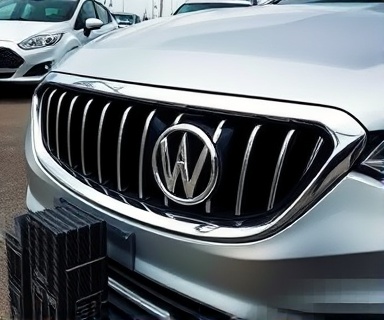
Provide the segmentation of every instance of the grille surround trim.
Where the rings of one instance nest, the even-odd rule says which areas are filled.
[[[335,108],[290,102],[285,102],[249,97],[240,97],[218,94],[187,91],[108,81],[51,72],[40,86],[51,83],[59,86],[81,88],[116,96],[146,101],[159,101],[179,107],[182,114],[184,105],[199,106],[195,109],[211,110],[251,117],[263,117],[280,121],[285,118],[308,123],[320,125],[328,131],[334,143],[334,149],[330,157],[316,176],[306,187],[299,197],[293,202],[279,215],[267,223],[250,227],[228,227],[218,226],[193,218],[183,217],[179,219],[177,215],[169,214],[162,216],[150,211],[142,211],[132,206],[127,210],[126,204],[101,193],[72,176],[53,159],[44,147],[39,124],[39,102],[37,96],[33,97],[32,118],[32,132],[37,157],[44,172],[68,191],[75,194],[84,201],[103,210],[110,215],[117,217],[119,220],[132,219],[153,227],[207,240],[223,242],[239,242],[259,240],[270,236],[281,230],[296,220],[312,206],[349,171],[355,160],[360,154],[364,147],[366,139],[366,133],[362,126],[353,118],[345,112]],[[93,199],[98,199],[97,204]]]

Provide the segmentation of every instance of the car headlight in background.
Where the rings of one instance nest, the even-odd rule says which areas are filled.
[[[19,47],[26,50],[41,48],[55,45],[62,37],[63,33],[58,33],[56,34],[51,34],[39,35],[31,37],[19,43]]]
[[[358,170],[379,180],[384,183],[384,132],[375,132],[369,134],[366,150],[362,156],[362,160],[360,166],[359,164]]]

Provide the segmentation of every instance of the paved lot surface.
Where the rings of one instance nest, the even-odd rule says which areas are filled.
[[[33,87],[17,86],[19,87],[5,86],[0,83],[0,319],[9,319],[8,301],[7,272],[5,250],[5,246],[3,240],[3,233],[5,229],[12,227],[12,219],[14,215],[23,211],[25,207],[24,202],[26,186],[25,164],[24,160],[23,149],[24,135],[29,115],[30,106],[30,102],[33,91]]]

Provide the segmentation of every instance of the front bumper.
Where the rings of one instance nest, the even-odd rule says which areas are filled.
[[[37,158],[32,144],[30,130],[27,130],[26,151],[29,184],[27,192],[27,205],[30,210],[35,211],[53,207],[55,199],[62,198],[84,209],[98,214],[110,224],[125,232],[135,234],[136,242],[134,262],[134,272],[185,296],[241,318],[250,319],[281,319],[277,316],[294,312],[319,313],[345,313],[384,314],[384,234],[381,229],[384,222],[384,189],[381,183],[366,176],[353,172],[348,175],[314,207],[289,227],[272,237],[257,242],[235,243],[217,243],[194,239],[136,222],[106,209],[94,199],[84,199],[62,185],[42,167]],[[114,250],[119,253],[110,257],[128,270],[132,263],[132,256],[128,251]],[[141,211],[127,205],[126,210]]]
[[[65,52],[58,42],[57,46],[45,48],[29,50],[23,50],[15,43],[7,41],[0,41],[0,49],[7,49],[20,59],[22,59],[21,65],[17,64],[3,65],[0,68],[0,82],[15,83],[36,84],[40,82],[55,62],[59,60]]]

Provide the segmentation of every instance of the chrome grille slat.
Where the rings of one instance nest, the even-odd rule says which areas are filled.
[[[121,162],[122,142],[123,134],[127,118],[129,113],[132,108],[133,107],[130,107],[125,110],[120,123],[118,139],[117,150],[117,185],[118,191],[122,191],[122,186],[121,167]]]
[[[222,120],[217,127],[215,131],[212,139],[214,144],[216,144],[219,139],[222,132],[222,129],[226,121],[227,120]],[[211,199],[208,199],[206,202],[205,209],[206,213],[210,213],[211,211]]]
[[[281,172],[286,154],[289,144],[290,141],[295,131],[296,130],[290,130],[287,134],[283,143],[279,156],[276,166],[272,182],[268,205],[267,209],[269,210],[273,208],[275,201],[276,192],[278,187]]]
[[[43,103],[45,101],[45,97],[48,91],[49,93],[50,89],[51,88],[46,88],[42,94],[41,97],[39,105],[39,124],[42,125],[43,125],[42,118],[43,114],[42,110],[44,106]]]
[[[178,115],[173,123],[173,125],[175,125],[179,123],[184,114],[182,113]]]
[[[47,145],[50,149],[51,146],[50,141],[51,134],[50,136],[50,131],[49,127],[50,123],[50,118],[49,120],[50,115],[51,103],[53,95],[56,93],[57,89],[56,89],[54,90],[53,90],[48,99],[46,115],[46,141]]]
[[[205,207],[205,211],[206,213],[210,213],[211,211],[211,206],[212,204],[210,199],[209,198],[206,202]]]
[[[238,187],[236,204],[235,215],[240,215],[241,213],[241,207],[244,188],[245,179],[248,166],[249,157],[254,143],[255,138],[257,134],[261,127],[261,125],[257,125],[252,131],[250,136],[248,142],[244,156],[243,161],[240,177]]]
[[[319,152],[322,145],[324,141],[321,137],[319,137],[316,143],[310,158],[306,167],[303,173],[303,177],[305,174],[309,169],[313,163],[316,157]]]
[[[97,161],[98,179],[100,184],[104,183],[103,182],[102,176],[101,159],[101,149],[102,131],[104,123],[105,116],[108,109],[110,105],[110,103],[109,103],[104,106],[104,107],[101,114],[98,128],[97,145]]]
[[[56,154],[59,160],[60,160],[60,150],[59,133],[59,121],[60,113],[62,102],[67,92],[65,92],[60,96],[57,108],[56,119],[55,128],[56,126]]]
[[[81,132],[81,157],[82,173],[86,176],[87,174],[85,164],[85,137],[86,121],[89,108],[93,101],[91,98],[87,103],[83,113],[82,123]]]
[[[71,149],[72,151],[71,144],[71,125],[73,109],[76,102],[79,97],[80,96],[75,96],[71,101],[69,109],[68,117],[67,122],[67,151],[69,164],[72,169],[73,165],[72,160],[72,156]]]
[[[153,110],[149,115],[146,120],[143,130],[140,148],[139,167],[139,198],[142,199],[143,197],[143,175],[144,159],[145,145],[149,126],[152,119],[156,111],[157,110]]]
[[[108,191],[104,186],[100,185],[101,188],[106,195],[109,195],[109,192]]]
[[[118,196],[122,199],[122,200],[124,203],[128,204],[127,200],[121,195]]]

